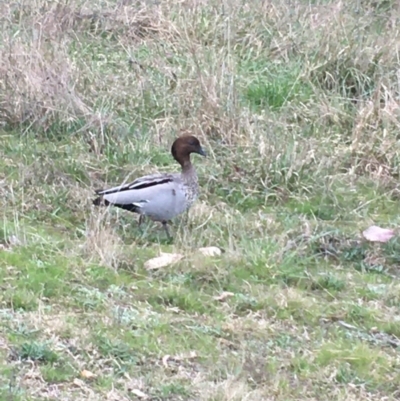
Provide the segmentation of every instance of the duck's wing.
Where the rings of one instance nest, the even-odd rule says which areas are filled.
[[[180,181],[180,174],[154,174],[142,177],[141,177],[130,183],[102,190],[95,191],[99,196],[92,202],[96,205],[102,204],[115,206],[135,212],[142,208],[144,204],[150,203],[155,204],[155,199],[158,199],[157,202],[162,202],[163,196],[169,189],[173,190]]]
[[[129,183],[106,189],[95,190],[96,195],[106,195],[121,192],[133,190],[137,190],[167,183],[173,181],[177,177],[173,174],[163,174],[157,173],[138,178],[133,181]]]

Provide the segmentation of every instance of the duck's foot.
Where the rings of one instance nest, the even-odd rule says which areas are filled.
[[[147,226],[143,227],[143,223],[145,220],[145,216],[141,214],[139,214],[139,218],[137,227],[139,232],[142,237],[146,231],[146,227]]]
[[[168,228],[168,224],[167,221],[162,221],[162,225],[167,235],[167,236],[170,241],[172,240],[172,236],[171,236]]]
[[[145,216],[141,214],[140,213],[139,218],[138,224],[139,228],[140,228],[145,218]]]
[[[188,226],[189,222],[189,209],[187,209],[183,215],[182,218],[182,223],[186,226]]]

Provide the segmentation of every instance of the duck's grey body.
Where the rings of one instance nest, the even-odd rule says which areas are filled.
[[[147,216],[156,221],[167,221],[182,213],[190,207],[196,199],[198,195],[198,181],[194,169],[188,174],[183,173],[169,174],[155,174],[142,177],[135,180],[132,183],[96,192],[104,199],[105,203]]]

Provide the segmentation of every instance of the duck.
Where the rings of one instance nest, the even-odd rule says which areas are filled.
[[[194,136],[189,134],[185,134],[177,138],[173,143],[171,149],[172,156],[181,167],[181,173],[160,173],[143,176],[136,179],[132,182],[105,189],[94,190],[97,197],[93,200],[93,204],[97,206],[112,206],[126,210],[140,215],[139,220],[139,227],[146,216],[155,221],[161,222],[168,238],[172,239],[168,227],[168,222],[172,219],[188,210],[196,200],[199,194],[199,188],[197,172],[191,161],[191,154],[196,153],[202,156],[206,156],[206,152],[201,145],[199,140]]]

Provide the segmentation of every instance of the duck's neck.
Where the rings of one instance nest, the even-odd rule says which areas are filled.
[[[185,182],[197,182],[197,174],[195,169],[192,163],[189,162],[182,165],[182,177]]]
[[[195,175],[196,173],[195,169],[190,160],[186,160],[188,161],[183,162],[181,166],[182,166],[182,174],[188,176]]]

